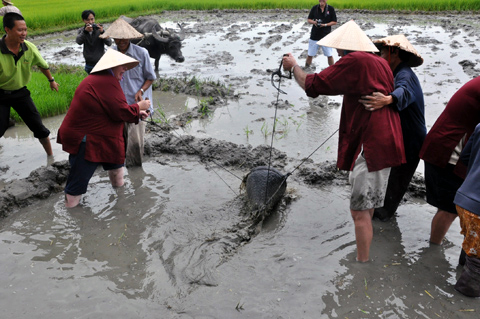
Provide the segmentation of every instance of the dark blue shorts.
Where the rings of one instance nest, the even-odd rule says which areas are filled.
[[[85,153],[86,142],[81,142],[78,153],[69,155],[70,171],[67,180],[64,192],[67,194],[75,196],[81,195],[86,193],[89,181],[93,175],[98,165],[102,165],[104,170],[111,170],[120,168],[124,166],[124,164],[118,164],[104,163],[92,162],[84,159]]]
[[[454,202],[454,198],[458,189],[463,182],[463,179],[458,176],[453,172],[455,167],[453,164],[447,164],[446,168],[441,168],[435,165],[425,162],[425,181],[427,202],[431,205],[453,214],[457,214],[456,208]]]

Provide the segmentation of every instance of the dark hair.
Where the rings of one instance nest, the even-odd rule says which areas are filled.
[[[3,18],[3,28],[5,31],[5,28],[13,29],[15,25],[15,21],[24,21],[24,20],[23,16],[17,13],[11,12],[7,13],[6,13]]]
[[[398,56],[401,61],[407,63],[408,63],[412,56],[412,54],[411,53],[401,49],[399,47],[395,46],[387,46],[382,43],[380,44],[376,43],[378,44],[375,44],[379,50],[378,54],[376,55],[380,55],[381,52],[380,52],[382,48],[387,48],[391,53],[398,52]]]
[[[90,14],[92,14],[95,18],[95,14],[93,10],[84,10],[82,13],[82,20],[87,20]]]

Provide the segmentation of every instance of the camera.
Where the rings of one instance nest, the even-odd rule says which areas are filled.
[[[92,30],[95,30],[99,29],[99,26],[97,24],[93,23],[89,25],[94,29]],[[87,24],[86,26],[88,26]]]
[[[317,25],[317,27],[321,27],[321,23],[322,25],[323,23],[322,19],[316,19]]]

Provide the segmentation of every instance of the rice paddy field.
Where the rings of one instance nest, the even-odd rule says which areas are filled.
[[[133,17],[140,15],[159,13],[166,10],[182,10],[245,9],[257,10],[264,9],[309,9],[318,1],[312,0],[203,0],[146,0],[130,1],[118,0],[102,1],[88,0],[84,1],[64,0],[48,0],[44,1],[28,0],[17,0],[13,3],[21,10],[27,22],[31,34],[50,32],[78,27],[82,24],[81,12],[86,9],[91,9],[95,11],[98,22],[111,22],[123,14]],[[361,1],[351,0],[331,0],[327,2],[338,9],[394,10],[422,11],[467,10],[480,10],[480,0],[415,0],[365,0]]]

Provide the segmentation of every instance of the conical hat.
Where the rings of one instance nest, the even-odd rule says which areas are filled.
[[[410,53],[410,58],[407,63],[410,67],[414,67],[419,66],[423,64],[423,59],[403,34],[394,35],[383,38],[373,41],[375,44],[379,44],[387,46],[396,47],[406,52]]]
[[[92,70],[91,73],[93,73],[113,68],[122,65],[126,65],[128,69],[132,69],[140,63],[136,60],[120,52],[113,49],[108,49]]]
[[[109,37],[115,39],[131,39],[142,38],[143,34],[140,33],[127,22],[123,18],[119,18],[110,25],[110,26],[104,33],[99,36],[101,38],[107,38]]]
[[[318,45],[323,46],[351,51],[379,52],[379,51],[373,43],[368,37],[353,20],[351,20],[344,24],[317,42]]]
[[[4,2],[10,5],[14,5],[11,1],[7,0],[1,0]]]

